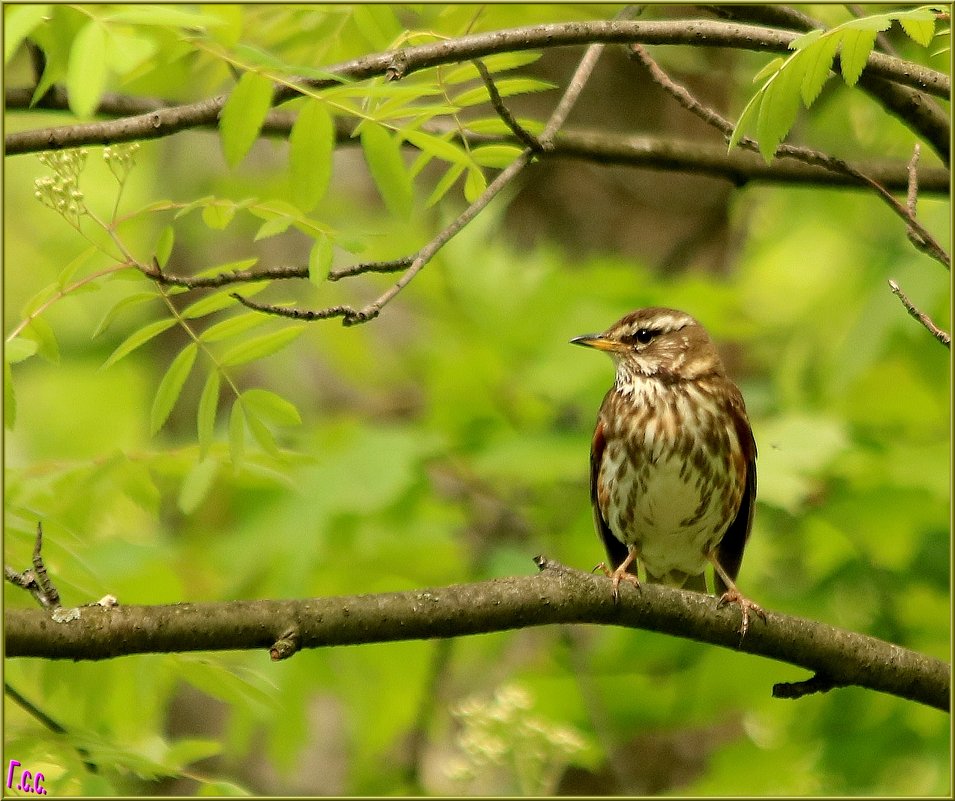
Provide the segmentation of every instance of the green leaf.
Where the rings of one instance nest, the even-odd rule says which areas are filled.
[[[512,131],[498,116],[469,120],[464,123],[466,129],[475,133],[497,135],[509,135]],[[526,131],[538,136],[543,130],[544,126],[540,121],[524,117],[517,117],[518,122]]]
[[[507,168],[520,154],[523,150],[515,145],[503,144],[501,145],[484,145],[471,149],[471,156],[474,162],[480,166],[498,169]]]
[[[199,337],[202,342],[209,342],[220,341],[235,336],[262,325],[269,321],[268,317],[256,311],[250,311],[224,320],[211,326],[201,333]]]
[[[79,118],[91,118],[99,103],[107,81],[106,51],[106,35],[103,27],[97,20],[91,20],[78,33],[71,47],[67,71],[66,83],[70,108]]]
[[[935,19],[934,15],[931,11],[927,11],[924,16],[916,16],[914,13],[910,15],[900,15],[899,20],[900,24],[904,31],[912,40],[921,45],[927,47],[931,42],[935,34]]]
[[[851,20],[842,24],[839,27],[845,30],[856,30],[872,32],[877,32],[884,31],[890,28],[896,13],[891,13],[866,16]]]
[[[751,97],[740,116],[732,133],[728,145],[728,153],[737,145],[744,135],[746,130],[751,127],[753,122],[758,116],[764,89],[760,89]]]
[[[43,287],[28,300],[21,309],[21,313],[23,317],[31,317],[41,310],[50,300],[60,294],[61,288],[54,282]]]
[[[39,347],[37,352],[39,356],[54,364],[58,364],[60,360],[59,350],[55,334],[51,325],[43,317],[34,317],[21,333],[22,337],[35,341]]]
[[[874,45],[877,32],[876,30],[861,30],[849,29],[843,33],[841,50],[840,55],[842,75],[847,85],[851,87],[856,84],[866,64]]]
[[[318,236],[310,251],[308,264],[309,268],[309,281],[316,285],[321,284],[325,280],[332,265],[334,252],[331,240],[326,236]]]
[[[217,230],[222,230],[230,223],[234,216],[236,211],[236,205],[225,201],[227,202],[216,202],[202,208],[202,217],[203,221],[210,229]]]
[[[556,84],[531,78],[508,78],[494,82],[501,98],[519,94],[544,91],[555,88]],[[451,99],[454,104],[461,107],[466,107],[490,101],[487,87],[483,85],[460,93]]]
[[[252,411],[261,418],[275,425],[293,426],[301,424],[301,418],[296,406],[276,393],[262,389],[256,388],[248,390],[243,393],[243,401],[247,411]]]
[[[790,50],[800,50],[805,48],[819,40],[822,35],[826,32],[821,29],[814,29],[798,37],[789,44],[788,46]]]
[[[304,212],[312,210],[327,191],[332,173],[332,160],[335,144],[335,125],[323,102],[311,99],[301,110],[293,125],[289,139],[290,146],[289,159],[291,194],[294,203]]]
[[[757,119],[757,136],[760,152],[766,162],[770,163],[777,147],[789,132],[796,119],[801,99],[800,88],[803,76],[802,61],[795,53],[774,77],[767,83]]]
[[[254,237],[254,241],[257,241],[284,233],[296,221],[292,217],[281,215],[265,221],[259,228]]]
[[[177,500],[177,507],[185,514],[191,514],[197,509],[207,495],[212,486],[219,467],[218,461],[212,459],[204,459],[193,465],[183,480]]]
[[[438,202],[444,196],[457,180],[467,167],[463,164],[452,164],[439,181],[424,205],[429,208]]]
[[[782,56],[774,58],[763,67],[752,79],[752,83],[757,83],[766,79],[777,72],[786,62],[786,58]]]
[[[395,17],[392,9],[385,4],[355,4],[352,8],[352,18],[357,28],[364,38],[377,50],[385,50],[389,49],[393,41],[401,34],[402,28]]]
[[[804,104],[808,109],[818,97],[824,85],[829,78],[833,60],[842,39],[842,32],[833,32],[802,53],[801,58],[805,60],[803,78],[801,88],[801,96]]]
[[[60,272],[57,277],[56,283],[59,289],[63,290],[80,268],[94,255],[98,252],[97,246],[91,246],[83,251],[66,265]]]
[[[46,4],[31,5],[25,4],[10,7],[11,11],[4,13],[3,24],[4,50],[4,64],[8,62],[24,39],[38,26],[48,18],[50,13],[50,6]]]
[[[180,352],[171,363],[160,383],[152,406],[150,418],[150,430],[153,435],[162,427],[181,393],[182,388],[195,362],[198,351],[197,343],[191,341]]]
[[[155,39],[130,34],[110,27],[106,32],[106,46],[107,62],[114,72],[121,76],[125,76],[132,72],[149,59],[158,50],[158,44]]]
[[[470,160],[467,153],[458,145],[437,136],[413,129],[407,129],[400,132],[401,136],[424,152],[448,162],[468,164]]]
[[[229,437],[230,453],[234,468],[238,469],[242,461],[244,453],[245,433],[245,415],[240,397],[233,403],[230,414],[229,425]]]
[[[160,267],[163,268],[167,265],[174,245],[175,235],[175,229],[170,225],[164,227],[157,241],[154,251],[154,255]]]
[[[33,340],[23,338],[18,336],[4,344],[4,358],[7,364],[14,364],[25,360],[37,353],[39,347],[37,342]]]
[[[464,190],[465,198],[469,203],[473,203],[483,193],[487,186],[486,179],[479,167],[469,167],[467,173]]]
[[[220,115],[220,129],[224,154],[230,166],[235,167],[246,155],[258,137],[263,123],[272,103],[273,93],[273,84],[266,76],[250,71],[243,74],[224,106]]]
[[[406,219],[410,216],[413,197],[411,180],[402,158],[398,140],[390,135],[382,126],[375,123],[367,123],[362,127],[361,140],[366,162],[372,177],[388,209],[393,215]]]
[[[188,306],[180,313],[183,318],[190,319],[202,317],[225,308],[231,307],[236,301],[230,295],[235,291],[235,287],[226,287],[225,289],[219,290],[204,297]]]
[[[485,66],[492,76],[496,73],[513,69],[533,63],[540,59],[543,51],[532,51],[531,50],[488,55],[482,59]],[[456,84],[479,78],[479,72],[472,62],[467,63],[447,69],[443,69],[441,75],[441,84]]]
[[[173,318],[165,318],[149,324],[139,329],[120,344],[106,360],[100,369],[105,370],[151,339],[173,326],[177,321]]]
[[[174,220],[184,216],[196,209],[204,207],[216,201],[215,195],[208,195],[190,202],[177,210],[173,218]]]
[[[260,419],[252,408],[246,402],[243,396],[246,424],[256,440],[265,451],[274,457],[279,457],[280,453],[278,447],[272,434],[264,422]]]
[[[219,360],[221,366],[235,366],[273,354],[287,345],[302,333],[304,326],[300,325],[291,325],[239,343],[227,351]]]
[[[221,381],[218,369],[213,368],[209,373],[200,396],[197,413],[197,427],[200,458],[204,459],[213,441]]]
[[[140,292],[123,297],[111,306],[104,315],[96,327],[91,336],[92,340],[96,338],[106,331],[120,312],[124,310],[148,301],[156,300],[159,296],[154,292]]]

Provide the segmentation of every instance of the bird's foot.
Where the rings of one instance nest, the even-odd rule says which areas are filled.
[[[740,607],[741,615],[741,621],[739,631],[741,640],[745,635],[749,626],[749,613],[752,612],[761,618],[766,622],[767,618],[765,611],[759,605],[745,597],[734,587],[730,587],[720,598],[718,602],[718,607],[722,607],[733,602]]]
[[[595,567],[592,572],[600,570],[611,579],[612,585],[612,595],[615,605],[618,601],[619,597],[619,592],[618,588],[621,581],[627,581],[633,584],[635,588],[640,589],[640,583],[637,576],[628,571],[629,564],[634,560],[628,560],[614,570],[610,570],[606,563],[602,562]]]

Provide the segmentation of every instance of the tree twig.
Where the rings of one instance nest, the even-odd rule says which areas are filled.
[[[42,523],[38,522],[34,549],[32,559],[33,568],[19,572],[7,565],[4,566],[5,580],[23,589],[27,590],[44,609],[57,609],[61,607],[61,602],[59,592],[48,576],[42,555]]]
[[[208,288],[215,288],[238,283],[247,283],[268,280],[278,280],[309,277],[308,266],[277,266],[254,270],[235,270],[211,276],[181,276],[170,274],[159,268],[158,264],[154,258],[151,266],[140,266],[140,271],[147,277],[161,284],[185,287],[189,289]]]
[[[950,349],[951,338],[950,334],[936,326],[929,316],[917,308],[900,287],[896,281],[891,279],[888,281],[891,291],[895,294],[912,317],[918,321],[942,344],[946,347]]]
[[[77,620],[52,626],[45,610],[5,609],[6,657],[97,660],[132,654],[269,648],[290,631],[296,632],[298,648],[453,637],[544,625],[578,623],[614,625],[657,631],[798,665],[843,685],[858,685],[945,710],[949,709],[950,666],[943,661],[870,637],[825,624],[772,612],[757,620],[740,643],[738,610],[728,607],[719,608],[715,597],[653,584],[624,588],[615,604],[607,577],[568,568],[538,556],[539,574],[415,591],[295,600],[272,600],[159,606],[83,607]]]
[[[499,92],[491,74],[481,59],[475,59],[473,62],[479,73],[488,91],[490,101],[497,114],[520,141],[528,148],[537,153],[543,152],[543,147],[540,141],[521,125],[506,106]]]

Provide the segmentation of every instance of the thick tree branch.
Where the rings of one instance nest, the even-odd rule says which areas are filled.
[[[329,67],[325,70],[341,79],[360,80],[384,75],[399,79],[422,69],[509,51],[601,43],[680,45],[725,47],[784,53],[798,34],[764,27],[707,20],[675,20],[671,21],[596,21],[547,24],[476,34],[390,52],[370,55]],[[10,133],[5,138],[5,152],[9,155],[42,150],[160,138],[182,130],[215,123],[228,96],[220,95],[195,103],[162,108],[117,120]],[[932,69],[873,51],[863,74],[883,78],[945,98],[950,92],[950,77]],[[276,88],[272,103],[277,104],[298,96],[303,88],[317,90],[339,84],[336,79],[292,80],[293,87],[285,85]]]
[[[571,569],[539,557],[540,574],[416,591],[313,599],[157,606],[83,607],[77,620],[55,624],[43,609],[6,609],[5,614],[6,656],[85,660],[107,659],[129,654],[250,649],[267,649],[294,633],[297,648],[454,637],[544,625],[580,623],[613,625],[661,632],[794,664],[825,677],[829,685],[857,685],[947,710],[949,706],[949,664],[871,637],[819,623],[768,611],[766,621],[756,620],[740,643],[738,611],[734,608],[717,608],[715,597],[656,585],[622,588],[618,604],[613,602],[608,578]]]
[[[699,174],[725,178],[738,185],[752,181],[854,187],[859,183],[850,177],[814,166],[777,160],[768,166],[760,156],[738,149],[727,153],[725,146],[661,137],[579,130],[564,130],[556,136],[548,153],[552,157],[576,159],[593,162]],[[900,163],[883,162],[879,163],[861,162],[852,165],[891,191],[902,191],[908,186],[907,172]],[[167,100],[111,94],[104,97],[96,113],[113,117],[133,108],[154,110],[172,105]],[[918,170],[919,187],[923,194],[949,194],[950,171],[939,167],[923,167]],[[273,110],[267,115],[262,135],[288,137],[297,115],[293,112]],[[354,126],[345,117],[335,117],[337,146],[358,146],[359,140],[352,135]],[[518,136],[494,136],[479,134],[466,134],[470,146],[508,142],[527,146],[527,142]],[[28,108],[31,90],[22,87],[6,89],[7,108]],[[67,92],[61,87],[54,87],[43,107],[55,110],[68,110]],[[457,135],[461,129],[436,123],[423,126],[426,132],[441,134],[451,131]],[[215,128],[215,122],[201,126],[210,130]]]

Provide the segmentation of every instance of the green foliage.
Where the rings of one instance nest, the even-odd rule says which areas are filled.
[[[779,144],[783,141],[795,122],[800,102],[808,109],[815,101],[829,78],[835,56],[839,53],[842,76],[847,86],[853,87],[859,79],[873,49],[877,33],[889,29],[896,20],[908,36],[926,48],[935,36],[935,17],[944,10],[939,6],[922,6],[915,9],[897,11],[850,20],[827,30],[813,30],[795,39],[789,46],[796,52],[786,58],[776,58],[755,76],[754,81],[764,80],[762,84],[744,108],[731,135],[728,147],[731,151],[754,124],[760,152],[766,162],[770,163]]]
[[[225,104],[220,115],[220,126],[223,148],[226,159],[230,165],[235,166],[244,158],[257,138],[272,103],[273,84],[266,76],[253,72],[246,72],[240,79]]]

